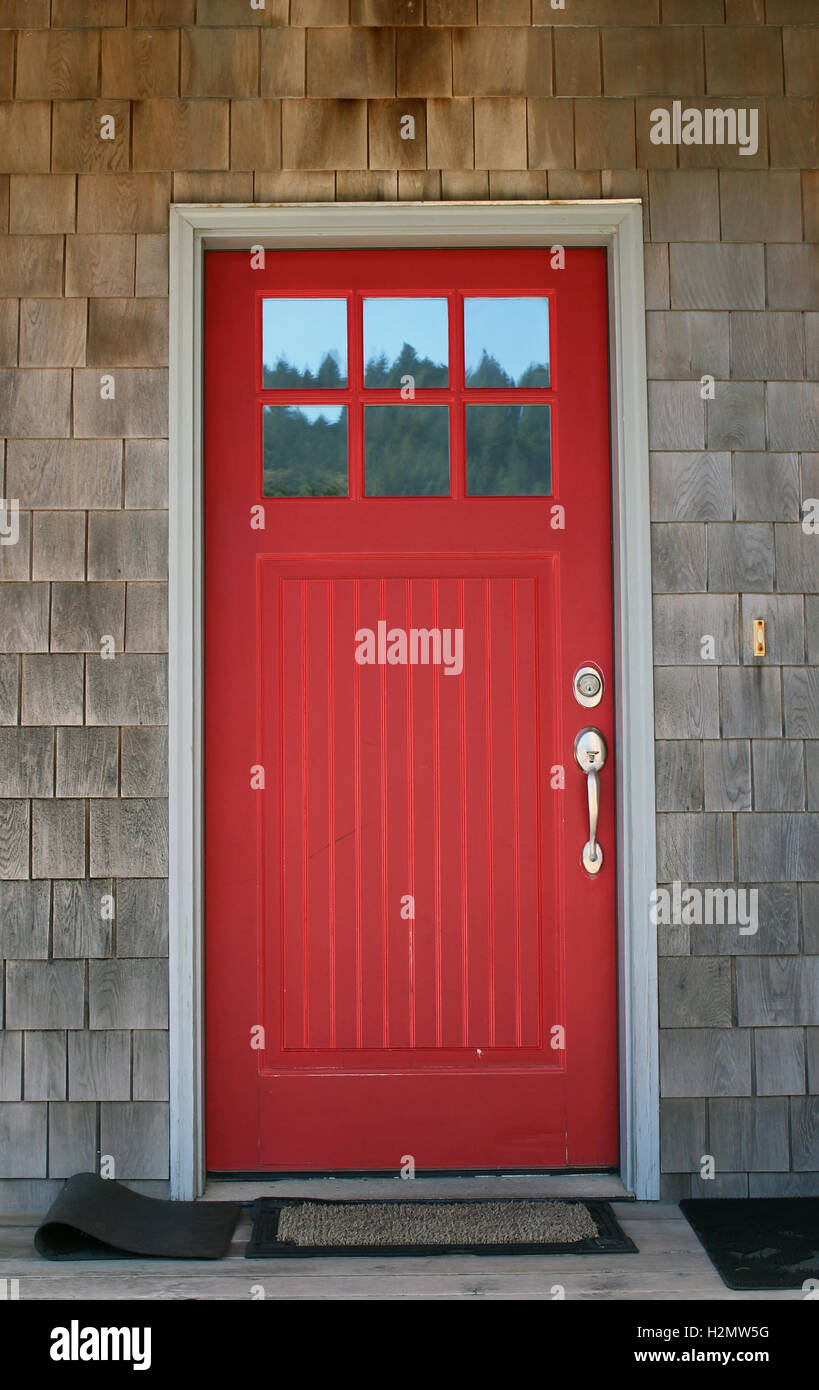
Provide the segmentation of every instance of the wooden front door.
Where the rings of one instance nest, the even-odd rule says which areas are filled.
[[[205,258],[205,869],[207,1036],[207,1164],[211,1171],[399,1170],[592,1167],[617,1164],[614,746],[606,264],[603,250],[580,248],[554,256],[540,249],[211,252]],[[589,725],[600,733],[609,753],[598,779],[574,760],[575,735]],[[580,861],[590,836],[590,783],[601,789],[597,849]]]

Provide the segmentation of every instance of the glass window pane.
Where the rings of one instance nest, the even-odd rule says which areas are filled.
[[[263,384],[265,388],[323,389],[344,388],[347,384],[347,299],[320,299],[276,298],[263,300],[262,326]]]
[[[406,404],[402,405],[366,406],[364,410],[365,460],[365,496],[448,496],[450,491],[449,446],[449,411],[447,406]]]
[[[348,492],[347,441],[347,407],[333,405],[305,406],[264,406],[263,433],[264,456],[263,497],[313,497],[346,496]]]
[[[446,298],[365,298],[363,307],[364,383],[367,388],[398,388],[409,383],[402,382],[402,377],[411,376],[417,388],[447,387],[448,380],[448,306]]]
[[[466,405],[466,470],[467,496],[546,496],[551,494],[550,425],[550,406],[537,404],[518,405],[511,403]]]
[[[546,298],[528,297],[494,298],[465,298],[464,303],[465,368],[466,386],[475,388],[514,387],[548,387],[550,383],[548,302]]]

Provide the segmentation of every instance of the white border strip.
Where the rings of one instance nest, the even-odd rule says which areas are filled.
[[[617,746],[618,931],[622,1180],[638,1199],[656,1199],[659,1194],[659,1111],[656,935],[650,921],[650,893],[655,884],[655,827],[650,537],[642,213],[640,200],[567,202],[176,205],[170,214],[170,626],[169,677],[170,773],[170,1091],[171,1197],[191,1200],[204,1190],[203,1080],[204,1064],[202,840],[201,390],[203,253],[206,249],[356,247],[605,245],[608,249],[611,334]]]

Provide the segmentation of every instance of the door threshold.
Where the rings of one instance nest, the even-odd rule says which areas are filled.
[[[226,1178],[222,1176],[208,1178],[200,1200],[246,1202],[262,1197],[344,1198],[363,1200],[398,1196],[436,1198],[547,1197],[629,1201],[634,1199],[617,1173],[579,1172],[570,1174],[499,1174],[418,1176],[413,1180],[382,1176],[338,1177],[315,1175]]]

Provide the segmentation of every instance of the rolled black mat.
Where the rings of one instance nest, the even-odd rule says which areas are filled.
[[[79,1173],[68,1179],[34,1236],[36,1250],[48,1260],[113,1259],[142,1256],[171,1258],[218,1259],[227,1253],[241,1210],[239,1203],[182,1202],[150,1198],[136,1193],[112,1179],[104,1179],[93,1173]]]

